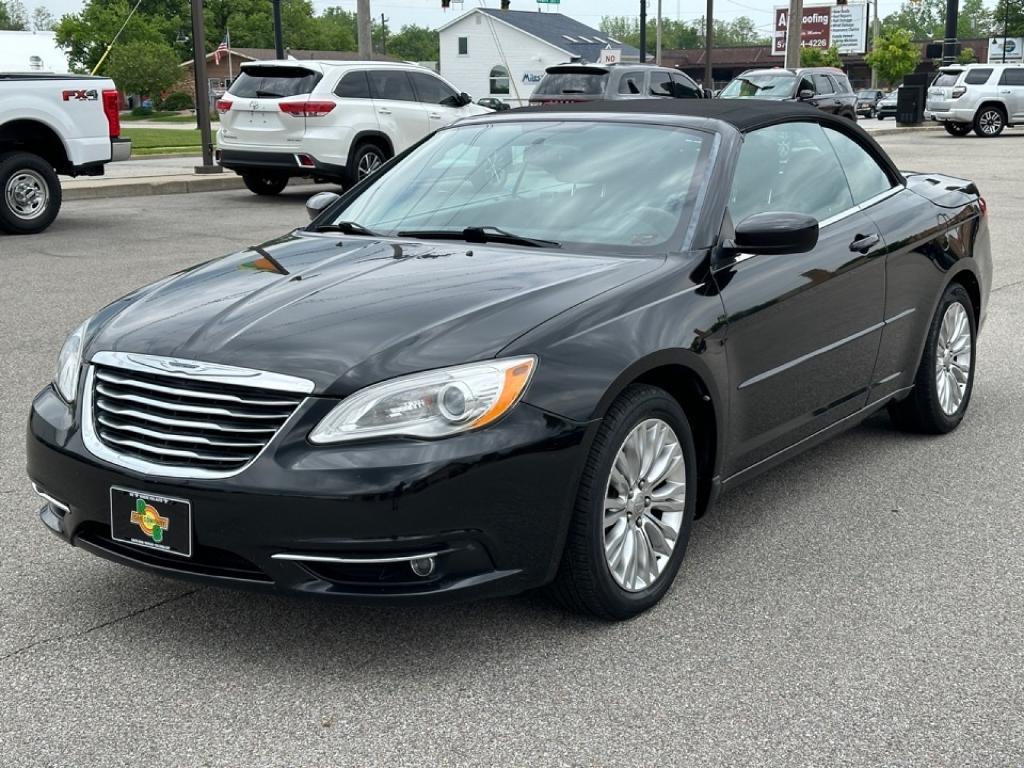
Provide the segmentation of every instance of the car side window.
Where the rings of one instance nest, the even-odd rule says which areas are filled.
[[[452,107],[459,107],[459,98],[457,93],[438,78],[426,73],[413,72],[409,74],[414,86],[418,101],[427,103]]]
[[[817,94],[826,95],[834,93],[834,89],[831,81],[825,74],[814,74],[812,76],[814,83],[814,89]]]
[[[366,99],[371,98],[369,82],[365,70],[346,73],[336,87],[334,94],[341,98],[353,98]]]
[[[673,97],[671,80],[667,72],[652,72],[650,76],[649,95],[659,97]]]
[[[987,83],[993,71],[990,67],[985,69],[973,69],[967,72],[963,82],[970,85],[979,85]]]
[[[1006,68],[1003,72],[999,82],[1000,85],[1024,86],[1024,68]]]
[[[892,188],[893,184],[884,170],[870,153],[851,138],[831,128],[823,128],[825,133],[835,152],[844,171],[851,190],[854,203],[858,205]]]
[[[809,91],[814,92],[814,85],[809,78],[805,77],[800,79],[796,94],[794,95],[799,95],[800,92],[805,91]]]
[[[671,77],[675,98],[701,98],[701,92],[694,82],[685,76],[672,74]]]
[[[618,93],[625,95],[640,95],[642,92],[643,76],[643,72],[630,72],[623,75],[619,82]]]
[[[368,73],[372,98],[384,100],[417,101],[407,72],[399,70],[373,70]]]
[[[732,222],[737,223],[755,213],[770,211],[803,213],[815,217],[820,222],[854,207],[852,195],[838,158],[821,126],[817,123],[796,122],[776,125],[751,132],[745,136],[733,181],[729,206]]]

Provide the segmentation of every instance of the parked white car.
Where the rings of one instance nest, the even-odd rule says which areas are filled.
[[[369,175],[387,161],[437,129],[463,117],[490,112],[431,71],[418,65],[369,61],[353,62],[289,60],[246,63],[227,93],[215,104],[220,116],[217,157],[219,164],[241,175],[247,187],[256,194],[273,195],[282,191],[291,177],[310,177],[350,185]]]
[[[14,234],[35,234],[45,229],[55,220],[61,206],[62,192],[58,174],[73,176],[103,176],[105,163],[130,158],[131,142],[120,138],[119,98],[114,82],[106,78],[66,74],[34,73],[0,73],[0,230]]]
[[[928,90],[926,105],[926,118],[941,122],[948,133],[957,136],[964,136],[972,130],[980,137],[996,137],[1007,127],[1024,123],[1024,66],[1016,64],[989,63],[942,67]]]

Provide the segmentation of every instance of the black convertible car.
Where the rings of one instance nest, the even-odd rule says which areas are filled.
[[[313,223],[271,241],[191,268],[130,294],[99,311],[71,334],[60,353],[56,377],[32,403],[28,432],[28,474],[42,498],[41,521],[61,538],[105,558],[161,573],[213,583],[364,600],[412,601],[507,594],[545,585],[568,607],[621,619],[650,607],[670,589],[692,525],[722,491],[887,407],[898,427],[939,434],[957,427],[971,399],[977,333],[983,322],[992,275],[985,203],[972,182],[932,173],[902,174],[869,136],[851,122],[799,104],[660,100],[508,112],[471,118],[436,133],[342,196],[319,195]]]

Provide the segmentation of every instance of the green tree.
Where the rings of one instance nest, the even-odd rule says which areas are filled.
[[[165,43],[140,42],[136,41],[115,47],[108,60],[106,72],[124,93],[155,97],[177,82],[181,76],[181,71],[177,57],[171,47]]]
[[[866,62],[877,72],[879,79],[891,86],[897,84],[907,74],[915,69],[920,59],[920,47],[913,42],[910,35],[907,31],[891,29],[883,32],[876,41],[872,51],[865,56]]]
[[[436,31],[415,25],[404,25],[398,33],[387,39],[387,54],[401,59],[412,61],[437,61],[439,57],[439,36]]]
[[[760,32],[752,19],[741,16],[731,21],[715,20],[713,30],[713,46],[720,47],[767,45],[770,39]],[[693,22],[663,19],[662,28],[662,41],[664,49],[689,49],[703,47],[705,38],[705,23],[702,17]],[[603,18],[599,27],[604,34],[639,48],[639,19],[635,17],[617,16]],[[656,41],[656,23],[649,20],[647,32],[648,53],[655,51]]]
[[[958,62],[961,64],[965,64],[976,63],[977,61],[976,55],[974,49],[970,47],[963,47],[958,57]]]
[[[833,46],[825,49],[803,46],[800,50],[800,65],[803,67],[834,67],[841,68],[843,64],[837,47]]]
[[[22,31],[28,29],[29,18],[24,5],[20,0],[0,0],[0,30],[7,30]]]
[[[64,15],[55,27],[57,43],[67,51],[70,63],[73,67],[91,71],[99,61],[108,45],[124,22],[131,10],[128,0],[89,0],[80,13]],[[145,42],[156,43],[165,41],[169,34],[159,18],[155,18],[141,9],[128,22],[118,42],[118,46],[133,42]]]
[[[882,19],[884,30],[898,29],[908,32],[912,40],[921,41],[934,38],[941,40],[944,36],[946,11],[946,0],[905,0],[898,10]],[[957,30],[958,37],[962,39],[987,37],[992,26],[992,15],[984,4],[984,0],[962,0],[959,8]],[[1022,0],[1009,0],[1018,3]]]
[[[991,35],[998,36],[1019,37],[1024,36],[1024,0],[998,0],[992,15],[992,24]]]
[[[43,6],[36,6],[32,13],[32,27],[37,31],[50,31],[54,29],[56,21],[48,9]]]

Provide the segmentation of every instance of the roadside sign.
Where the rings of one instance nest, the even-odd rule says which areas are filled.
[[[801,46],[821,49],[825,49],[834,45],[841,54],[857,54],[866,52],[867,15],[865,3],[850,3],[850,4],[807,6],[803,8],[801,31]],[[776,6],[775,11],[775,29],[773,37],[772,55],[785,56],[787,34],[789,27],[789,6]]]
[[[988,63],[1015,62],[1021,62],[1024,51],[1024,38],[1018,37],[1008,37],[1006,38],[994,36],[989,39],[988,54]]]
[[[608,47],[601,50],[597,63],[604,65],[619,64],[622,59],[622,49],[613,49]]]

